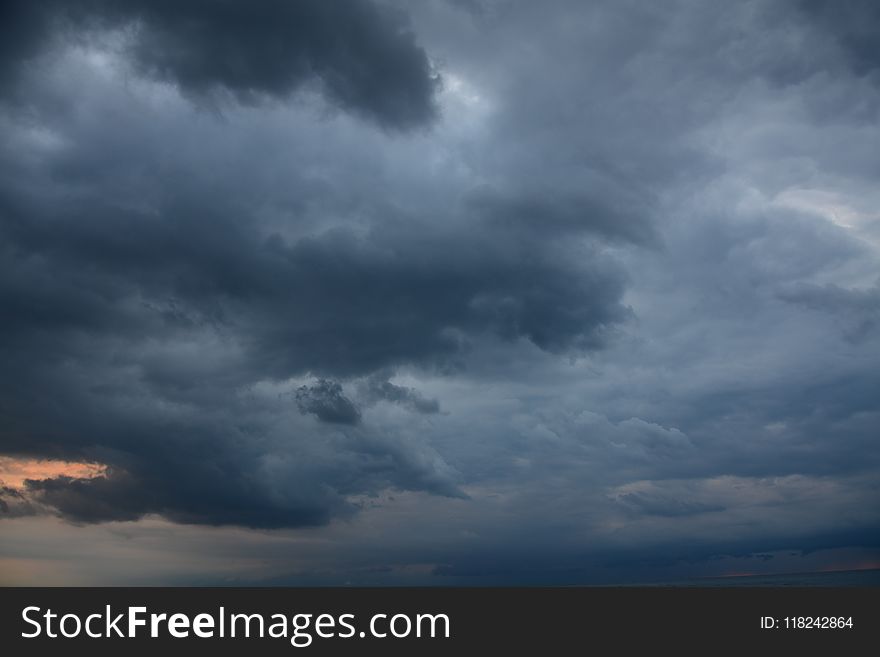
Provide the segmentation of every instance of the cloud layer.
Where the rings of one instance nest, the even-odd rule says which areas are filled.
[[[878,175],[880,84],[866,30],[878,20],[869,3],[842,12],[820,2],[666,3],[657,7],[629,3],[425,2],[104,2],[5,3],[0,45],[0,310],[0,456],[100,464],[108,469],[97,477],[47,476],[3,486],[0,511],[22,534],[0,541],[0,553],[19,559],[56,515],[96,537],[105,523],[144,537],[169,522],[228,537],[229,568],[244,544],[266,555],[269,571],[235,571],[248,581],[588,582],[712,570],[712,564],[770,554],[780,561],[821,551],[863,557],[877,554],[880,393]],[[309,537],[324,547],[291,552],[274,544]]]

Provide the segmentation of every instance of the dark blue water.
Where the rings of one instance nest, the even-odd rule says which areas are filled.
[[[650,583],[649,586],[696,587],[880,587],[880,569],[803,573],[704,578],[664,582]]]

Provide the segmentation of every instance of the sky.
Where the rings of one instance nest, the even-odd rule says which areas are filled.
[[[869,0],[624,1],[403,0],[188,0],[18,0],[0,8],[0,584],[439,585],[628,583],[723,575],[880,567],[880,4]]]

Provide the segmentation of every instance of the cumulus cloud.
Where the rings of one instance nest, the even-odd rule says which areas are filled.
[[[293,3],[276,0],[262,0],[255,4],[203,1],[181,3],[166,1],[113,3],[100,0],[78,0],[74,2],[40,1],[4,3],[4,62],[8,76],[15,74],[14,68],[33,58],[53,35],[73,32],[72,37],[81,39],[84,32],[117,29],[126,30],[130,39],[124,50],[139,72],[174,83],[186,94],[201,96],[225,90],[241,101],[251,103],[267,98],[283,99],[307,84],[315,86],[335,105],[364,116],[386,127],[406,129],[432,121],[436,111],[433,96],[440,82],[425,53],[418,45],[401,16],[365,0],[346,0],[330,3],[309,0]]]
[[[401,405],[418,413],[427,414],[439,413],[440,407],[438,400],[424,397],[418,390],[409,387],[396,385],[392,383],[380,373],[369,378],[362,387],[362,395],[370,402],[384,401]]]
[[[360,412],[355,404],[343,394],[342,386],[337,382],[320,380],[313,386],[303,385],[296,390],[296,399],[297,405],[301,412],[312,414],[324,422],[355,425],[360,421]]]

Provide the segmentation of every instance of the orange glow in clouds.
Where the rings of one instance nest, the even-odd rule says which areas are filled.
[[[23,488],[25,479],[34,479],[39,480],[65,476],[73,478],[92,478],[102,476],[106,471],[106,466],[100,464],[49,460],[28,459],[0,456],[0,484],[13,488]]]

